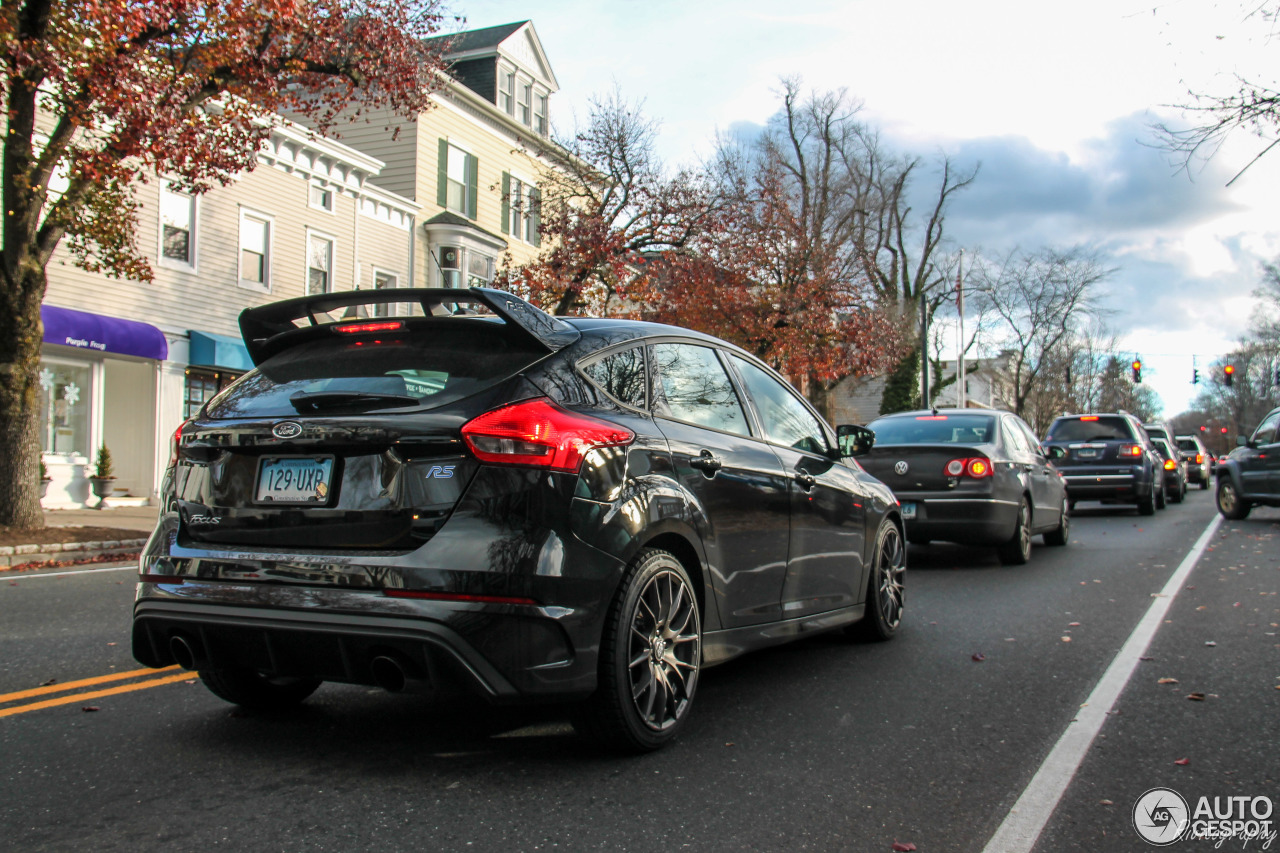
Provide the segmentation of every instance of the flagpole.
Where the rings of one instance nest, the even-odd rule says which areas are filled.
[[[964,295],[961,272],[961,268],[963,260],[963,249],[961,249],[958,262],[956,287],[958,312],[959,316],[958,367],[957,381],[958,385],[957,399],[959,408],[967,408],[965,361],[964,323]]]

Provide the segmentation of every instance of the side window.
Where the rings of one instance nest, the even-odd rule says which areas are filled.
[[[1011,419],[1006,418],[1001,421],[1005,447],[1007,451],[1015,453],[1025,453],[1029,452],[1025,440],[1018,429],[1016,425]]]
[[[1020,419],[1014,419],[1012,422],[1022,436],[1029,452],[1035,456],[1043,456],[1043,449],[1041,443],[1034,433],[1026,423]]]
[[[643,347],[633,347],[595,360],[582,366],[582,370],[592,382],[616,400],[638,409],[646,409],[646,398],[647,380]]]
[[[684,344],[658,344],[651,348],[659,381],[660,398],[655,403],[662,413],[674,419],[744,436],[749,435],[749,429],[742,405],[719,359],[711,348]]]
[[[1276,443],[1277,439],[1277,427],[1280,426],[1280,411],[1265,419],[1260,425],[1255,432],[1253,438],[1254,443],[1258,445],[1266,445]]]
[[[793,392],[764,371],[752,364],[735,356],[731,356],[759,413],[766,437],[772,442],[799,450],[824,455],[828,450],[825,434],[820,422],[797,397]]]

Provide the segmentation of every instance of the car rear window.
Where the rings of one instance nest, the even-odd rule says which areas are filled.
[[[1073,418],[1063,418],[1053,422],[1046,440],[1053,441],[1103,441],[1114,440],[1129,441],[1133,440],[1129,425],[1124,418],[1112,416],[1084,416]]]
[[[922,444],[945,443],[967,444],[990,443],[995,441],[995,417],[982,415],[925,415],[889,417],[874,421],[867,426],[876,434],[876,444]]]
[[[1199,447],[1197,443],[1194,439],[1179,439],[1177,442],[1178,446],[1181,450],[1188,451],[1199,452]]]
[[[476,323],[471,328],[421,329],[391,337],[310,341],[281,352],[239,379],[208,404],[206,416],[218,419],[250,417],[292,417],[301,414],[323,414],[357,410],[384,413],[404,413],[433,408],[469,396],[524,369],[546,353],[530,344],[513,342],[498,328]]]

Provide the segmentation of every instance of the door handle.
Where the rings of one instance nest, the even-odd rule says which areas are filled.
[[[691,457],[689,464],[707,474],[713,474],[723,466],[722,460],[711,453],[711,451],[703,449],[698,457]]]
[[[794,479],[803,489],[807,491],[813,487],[817,483],[817,478],[814,476],[804,472],[799,472],[794,475]]]

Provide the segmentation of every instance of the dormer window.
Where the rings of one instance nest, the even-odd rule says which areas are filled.
[[[534,128],[538,134],[545,136],[548,132],[547,109],[548,97],[544,94],[539,94],[535,96],[534,107]]]
[[[532,83],[521,81],[518,93],[518,118],[523,125],[531,126],[531,117]]]
[[[514,71],[502,69],[499,74],[498,106],[501,110],[509,115],[514,115],[515,87],[515,75]]]

